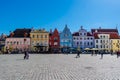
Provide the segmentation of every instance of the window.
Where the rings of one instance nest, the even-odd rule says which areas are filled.
[[[93,39],[92,37],[91,40]]]
[[[90,39],[88,38],[87,38],[88,40]]]
[[[57,37],[56,38],[55,36],[54,41],[57,41]]]
[[[20,42],[17,42],[17,46],[19,43]]]
[[[39,38],[39,35],[37,35],[37,38]]]
[[[9,44],[9,41],[7,41],[7,44]]]
[[[91,42],[91,45],[93,45],[93,42]]]
[[[102,43],[102,39],[100,42]]]
[[[75,37],[74,40],[76,39]]]
[[[82,33],[79,34],[82,35]]]
[[[105,44],[104,47],[105,49]]]
[[[14,44],[16,44],[16,41],[14,41]]]
[[[96,48],[98,48],[98,45],[96,45]]]
[[[59,44],[56,42],[54,42],[55,47],[57,45]]]
[[[45,35],[45,38],[47,38],[47,35]]]
[[[89,47],[89,42],[87,44]]]
[[[119,39],[118,42],[119,44]]]
[[[12,41],[10,42],[11,44],[12,46]]]
[[[82,38],[79,39],[82,40]]]
[[[105,38],[105,36],[102,37]]]
[[[86,33],[83,34],[86,35]]]
[[[79,45],[79,42],[77,42],[77,45]]]
[[[84,45],[86,45],[86,42],[84,42]]]
[[[82,42],[80,42],[80,45],[82,45]]]
[[[35,36],[36,35],[31,36],[34,38]]]
[[[43,38],[43,35],[41,35],[41,38]]]
[[[86,40],[86,38],[83,39]]]
[[[105,47],[108,48],[108,46]]]
[[[64,34],[64,37],[67,37],[68,35],[69,34]]]
[[[96,40],[96,43],[98,43],[98,40]]]

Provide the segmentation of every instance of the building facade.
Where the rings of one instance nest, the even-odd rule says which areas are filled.
[[[1,34],[0,39],[0,50],[3,51],[4,51],[5,41],[7,37],[7,35],[3,34]]]
[[[56,52],[54,53],[59,52],[60,52],[60,37],[59,33],[57,29],[55,29],[54,32],[50,31],[49,38],[49,51],[52,52]]]
[[[114,52],[120,51],[120,38],[118,34],[117,33],[113,33],[111,34],[110,35],[110,49],[113,53]]]
[[[30,34],[31,42],[31,50],[34,51],[40,52],[44,52],[48,51],[49,47],[49,32],[48,32],[43,29],[38,29],[40,30],[32,30]]]
[[[64,52],[68,51],[70,47],[71,49],[73,41],[72,38],[73,40],[72,35],[72,34],[70,30],[67,26],[67,24],[64,29],[60,34],[60,43],[61,51]]]
[[[108,33],[102,33],[98,32],[100,33],[94,33],[95,41],[95,48],[97,48],[99,50],[110,50],[110,34]]]
[[[120,41],[119,34],[117,29],[103,29],[99,28],[101,29],[97,29],[95,30],[94,28],[93,33],[95,39],[94,43],[95,41],[95,48],[97,48],[99,50],[105,50],[111,52],[115,52],[120,50],[120,45],[119,47]]]
[[[93,37],[92,33],[86,31],[88,30],[83,29],[83,26],[81,26],[80,30],[77,32],[73,33],[73,46],[74,48],[78,48],[78,46],[81,50],[85,50],[87,48],[94,48],[94,35]]]
[[[5,45],[6,49],[10,51],[20,50],[19,51],[29,50],[30,46],[30,35],[31,29],[16,29],[15,31],[10,33],[10,35],[6,38]]]

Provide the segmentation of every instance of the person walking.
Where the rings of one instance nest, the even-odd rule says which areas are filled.
[[[80,48],[77,49],[77,54],[76,58],[79,58],[80,56]]]
[[[25,50],[24,53],[24,59],[26,59],[27,54]]]
[[[103,57],[104,51],[101,51],[101,59],[103,59]]]
[[[29,59],[29,55],[28,51],[25,51],[24,54],[24,59]]]
[[[79,58],[80,56],[80,51],[78,51],[77,54],[76,58]]]
[[[120,51],[117,51],[117,57],[118,59],[120,55]]]

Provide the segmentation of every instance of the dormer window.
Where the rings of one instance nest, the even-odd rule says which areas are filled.
[[[82,33],[79,34],[82,35]]]
[[[67,34],[63,35],[66,37],[69,35]]]

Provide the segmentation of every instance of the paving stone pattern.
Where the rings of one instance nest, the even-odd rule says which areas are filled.
[[[24,60],[23,57],[25,55],[21,54],[12,54],[8,55],[0,55],[0,80],[120,80],[120,58],[117,58],[116,55],[110,56],[112,55],[104,55],[103,59],[100,59],[100,55],[94,56],[92,56],[88,54],[82,54],[80,58],[75,58],[76,54],[71,54],[67,55],[61,54],[30,54],[30,59],[28,60]]]

